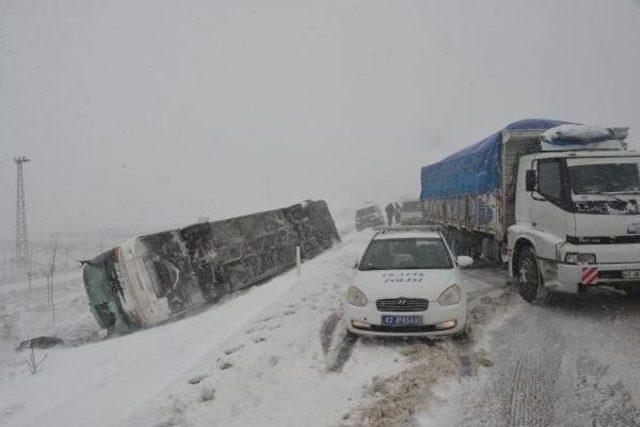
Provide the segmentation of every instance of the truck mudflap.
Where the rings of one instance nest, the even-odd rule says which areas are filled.
[[[294,206],[213,222],[204,222],[173,230],[137,237],[88,261],[83,261],[83,278],[91,310],[100,325],[111,332],[122,334],[139,328],[157,324],[216,300],[239,289],[271,278],[294,267],[296,263],[296,247],[300,247],[302,260],[311,259],[340,242],[340,238],[326,203],[322,201],[308,201]]]

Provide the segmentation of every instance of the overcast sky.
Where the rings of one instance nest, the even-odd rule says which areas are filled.
[[[15,229],[15,167],[10,157],[24,153],[34,160],[25,167],[29,227],[35,233],[105,230],[151,231],[174,225],[186,225],[202,215],[215,219],[286,205],[309,198],[327,200],[333,211],[359,206],[363,201],[419,196],[419,168],[457,150],[520,118],[549,117],[595,124],[632,126],[631,139],[640,139],[640,0],[390,1],[303,0],[153,1],[0,1],[0,234],[12,235]]]

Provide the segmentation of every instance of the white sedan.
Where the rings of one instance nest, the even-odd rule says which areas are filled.
[[[373,237],[357,267],[353,284],[349,287],[345,315],[348,331],[352,334],[378,336],[434,336],[460,334],[465,331],[467,312],[466,292],[458,268],[471,265],[473,261],[470,257],[460,256],[455,259],[443,236],[436,229],[422,228],[384,228]]]

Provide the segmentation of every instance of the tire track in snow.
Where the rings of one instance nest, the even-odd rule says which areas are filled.
[[[338,313],[334,313],[326,319],[321,329],[321,342],[326,358],[326,371],[336,373],[340,372],[351,356],[358,338],[357,336],[347,333],[346,326],[342,320],[342,316]],[[335,345],[331,347],[331,341],[335,341]]]
[[[506,417],[508,427],[533,426],[550,426],[553,416],[553,388],[560,364],[551,362],[552,370],[548,369],[549,365],[539,352],[525,355],[516,361],[511,378],[511,386],[507,401],[508,413]]]
[[[585,296],[557,295],[546,306],[533,306],[520,302],[490,334],[491,348],[495,365],[484,377],[464,383],[462,407],[468,409],[461,413],[461,424],[467,426],[487,425],[496,426],[547,426],[551,425],[640,426],[640,414],[637,396],[639,372],[631,360],[640,350],[637,344],[640,330],[637,326],[639,302],[627,298],[619,293],[602,290],[594,290]]]
[[[323,351],[326,357],[328,355],[335,330],[338,323],[341,317],[339,313],[334,312],[324,321],[321,327],[320,332],[320,336],[321,344]]]

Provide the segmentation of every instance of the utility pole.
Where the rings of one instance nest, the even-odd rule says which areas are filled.
[[[16,249],[15,260],[16,264],[19,269],[24,269],[28,268],[30,255],[27,226],[23,172],[23,164],[31,160],[24,156],[13,158],[17,166],[17,189],[16,212]]]
[[[269,175],[266,179],[267,191],[267,209],[271,209],[271,178]]]

